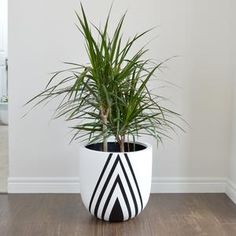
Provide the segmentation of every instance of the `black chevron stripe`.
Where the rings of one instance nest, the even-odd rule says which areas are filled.
[[[101,203],[101,201],[107,188],[110,180],[118,163],[120,163],[122,171],[125,177],[134,205],[135,211],[135,215],[137,215],[139,211],[138,212],[138,207],[137,200],[135,196],[134,191],[131,184],[124,166],[119,155],[120,154],[118,154],[111,168],[103,186],[100,192],[94,208],[93,214],[98,217],[98,210]],[[120,188],[120,189],[122,193],[124,200],[128,210],[129,216],[130,219],[131,215],[131,209],[129,201],[123,185],[119,175],[118,174],[109,193],[102,210],[102,219],[104,219],[105,214],[115,188],[118,183]],[[89,206],[89,210],[92,214],[91,209],[91,207],[94,200],[95,195],[97,192],[101,181],[105,173],[109,163],[111,160],[112,154],[109,154],[108,160],[107,160],[101,173],[92,195]],[[139,187],[131,164],[128,158],[128,156],[125,152],[125,157],[128,164],[128,166],[132,175],[135,185],[137,189],[141,204],[141,207],[140,212],[143,208],[143,203]],[[119,202],[117,199],[116,204],[119,205],[119,211],[121,208]],[[122,211],[119,215],[120,218],[123,214]],[[112,209],[112,213],[114,209]],[[112,219],[114,216],[113,214]],[[115,206],[112,207],[115,208]]]
[[[104,216],[107,209],[107,207],[109,203],[115,188],[117,185],[118,183],[121,190],[122,194],[122,195],[126,204],[129,214],[129,219],[131,216],[131,210],[129,202],[124,188],[121,180],[119,176],[120,175],[118,175],[112,187],[108,196],[104,205],[104,207],[102,213],[102,217],[104,220]]]
[[[143,208],[143,203],[140,190],[135,176],[132,166],[130,162],[127,154],[125,152],[124,156],[125,155],[126,160],[128,164],[132,174],[137,188],[139,195],[141,203],[141,209],[142,207],[141,211]]]
[[[120,203],[118,199],[118,197],[117,197],[112,209],[109,217],[109,221],[112,222],[119,222],[124,221],[124,217],[122,209]]]
[[[94,211],[94,215],[97,216],[97,212],[102,198],[107,187],[113,173],[117,164],[118,164],[119,159],[117,158],[114,163],[106,180],[104,184],[100,194],[96,203],[96,205]]]
[[[108,165],[111,159],[112,155],[112,153],[110,153],[106,162],[100,175],[98,181],[96,185],[90,201],[89,208],[90,213],[91,211],[91,206],[96,192],[103,176]]]
[[[96,217],[97,215],[97,214],[101,200],[102,199],[107,187],[110,180],[115,169],[119,162],[123,167],[119,154],[117,157],[114,163],[106,180],[98,198],[95,208],[94,213]],[[124,174],[129,187],[130,193],[131,191],[132,198],[134,202],[135,208],[135,215],[137,215],[138,211],[138,207],[136,199],[131,185],[124,167],[122,169]],[[112,191],[111,192],[112,194]]]
[[[124,167],[122,162],[120,160],[121,167],[125,176],[127,183],[131,193],[132,197],[135,207],[135,215],[139,214],[138,213],[138,206],[136,198],[132,187],[127,174]]]

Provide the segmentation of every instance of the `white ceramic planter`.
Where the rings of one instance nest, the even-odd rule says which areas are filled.
[[[3,125],[8,125],[8,104],[6,103],[0,103],[0,124]]]
[[[79,151],[80,163],[80,181],[82,201],[90,213],[100,219],[107,221],[114,222],[125,221],[135,217],[143,210],[147,203],[150,195],[152,168],[152,147],[148,144],[142,144],[137,144],[144,149],[136,151],[124,153],[116,152],[103,152],[90,149],[82,146]]]

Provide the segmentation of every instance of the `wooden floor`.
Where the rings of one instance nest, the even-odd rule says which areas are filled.
[[[162,235],[185,236],[204,235],[221,236],[225,235],[236,236],[236,205],[224,194],[156,194],[151,195],[148,205],[144,211],[135,219],[122,223],[106,223],[96,219],[89,214],[83,206],[81,200],[80,195],[76,194],[26,194],[16,195],[0,195],[0,236],[19,236],[52,236],[56,235],[69,236],[98,236],[102,235],[109,236],[155,236]]]

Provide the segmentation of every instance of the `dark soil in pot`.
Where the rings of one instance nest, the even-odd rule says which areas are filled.
[[[128,152],[139,151],[143,150],[147,147],[144,144],[136,143],[135,144],[131,143],[125,143],[125,152]],[[120,152],[120,148],[118,143],[112,142],[108,142],[108,152]],[[95,144],[91,144],[86,146],[86,148],[97,151],[102,151],[102,143],[97,143]]]

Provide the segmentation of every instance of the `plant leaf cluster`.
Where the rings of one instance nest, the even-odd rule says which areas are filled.
[[[90,141],[88,143],[103,142],[103,150],[107,152],[107,138],[113,136],[120,147],[120,151],[124,151],[124,143],[129,141],[129,137],[134,142],[139,135],[144,134],[150,135],[161,141],[163,136],[168,136],[167,131],[179,126],[170,120],[170,116],[178,116],[180,115],[160,105],[160,97],[151,93],[148,88],[148,84],[151,78],[154,78],[155,72],[161,67],[162,63],[156,64],[151,60],[143,59],[148,50],[144,47],[130,55],[136,42],[151,30],[136,35],[124,43],[122,33],[122,29],[125,18],[125,13],[118,23],[111,37],[108,33],[110,18],[110,11],[102,29],[97,27],[89,22],[81,4],[81,16],[76,12],[78,23],[77,27],[83,36],[85,41],[85,45],[89,63],[83,65],[75,63],[65,62],[70,68],[55,72],[51,78],[43,91],[28,101],[28,103],[34,102],[34,106],[53,99],[57,97],[61,99],[59,104],[56,109],[55,118],[65,117],[67,121],[75,121],[76,123],[73,127],[74,133],[72,140],[77,139]]]

